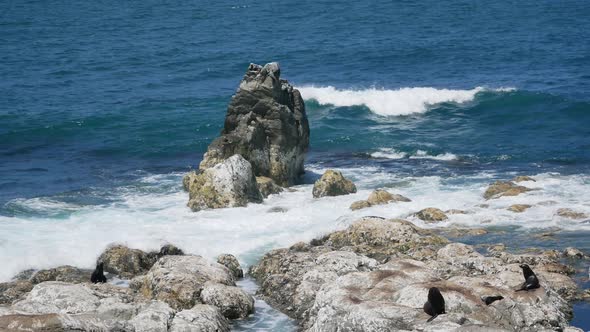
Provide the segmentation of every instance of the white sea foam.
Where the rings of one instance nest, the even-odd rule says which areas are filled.
[[[402,159],[406,158],[413,159],[428,159],[444,161],[451,161],[459,159],[455,154],[447,153],[432,155],[425,151],[421,150],[417,150],[414,154],[410,154],[403,152],[390,148],[382,148],[377,151],[370,154],[372,158],[397,159]]]
[[[146,178],[142,186],[120,188],[113,191],[117,202],[98,206],[81,206],[72,212],[69,205],[64,206],[65,212],[45,217],[0,217],[0,282],[8,280],[19,271],[29,268],[46,268],[66,264],[89,268],[93,266],[97,257],[109,243],[118,242],[145,250],[156,249],[165,242],[175,243],[188,252],[213,258],[222,253],[233,253],[246,265],[253,264],[267,251],[273,248],[289,246],[298,241],[308,241],[322,234],[345,227],[361,216],[372,215],[407,218],[423,227],[434,227],[410,216],[415,212],[426,207],[467,210],[467,215],[450,215],[449,220],[434,226],[443,226],[454,224],[471,227],[484,227],[492,225],[517,225],[527,228],[544,228],[558,226],[563,229],[590,231],[590,224],[582,220],[572,220],[556,216],[556,210],[563,207],[589,214],[588,194],[590,187],[590,177],[582,175],[539,174],[534,177],[538,182],[521,182],[526,186],[540,189],[516,196],[485,201],[482,196],[489,183],[493,181],[494,174],[482,173],[474,176],[445,179],[437,176],[421,177],[399,177],[395,172],[377,167],[341,168],[345,176],[352,178],[359,189],[356,194],[318,199],[311,198],[312,185],[294,186],[295,191],[272,196],[262,204],[252,204],[245,208],[222,209],[193,213],[186,206],[187,194],[180,189],[181,174]],[[412,202],[383,205],[355,211],[348,208],[352,202],[366,198],[373,189],[382,187],[411,198]],[[506,210],[511,204],[533,204],[532,208],[518,214]],[[47,206],[41,199],[19,200],[22,205],[30,204],[32,209]],[[324,171],[323,167],[308,165],[308,171],[320,174]],[[272,207],[282,207],[288,211],[281,213],[268,212]],[[51,205],[56,209],[60,209],[59,205]],[[481,208],[480,204],[490,204]]]
[[[424,113],[433,105],[447,102],[458,103],[465,103],[473,100],[477,93],[488,90],[482,87],[478,87],[468,90],[439,89],[428,87],[403,88],[394,90],[372,88],[359,90],[347,89],[338,89],[332,86],[321,87],[311,86],[303,86],[298,88],[305,100],[313,99],[322,104],[328,104],[340,107],[345,106],[364,105],[377,115],[388,116],[406,115],[414,113]],[[515,89],[512,88],[501,88],[488,91],[508,92]]]
[[[402,159],[406,157],[408,155],[404,152],[401,152],[391,148],[382,148],[377,151],[370,154],[373,158],[395,159]]]

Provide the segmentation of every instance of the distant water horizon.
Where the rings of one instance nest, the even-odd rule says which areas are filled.
[[[406,218],[411,213],[428,206],[469,210],[469,216],[453,215],[443,226],[502,228],[508,235],[494,240],[511,243],[513,252],[525,243],[516,240],[539,231],[558,230],[557,241],[525,244],[558,249],[573,245],[590,253],[590,220],[571,220],[556,215],[557,208],[569,208],[590,215],[590,6],[584,1],[463,2],[359,2],[341,3],[301,1],[296,4],[239,0],[210,3],[164,3],[150,0],[137,3],[106,1],[63,3],[12,0],[0,4],[0,259],[0,283],[24,269],[50,267],[66,264],[90,268],[107,244],[118,241],[141,249],[155,249],[163,242],[172,242],[191,252],[212,258],[225,251],[234,254],[247,265],[254,264],[267,250],[291,245],[346,226],[364,214]],[[282,75],[303,93],[312,134],[304,177],[296,192],[282,194],[244,208],[192,212],[186,207],[187,195],[181,188],[181,175],[198,165],[208,145],[221,131],[227,106],[250,62],[261,64],[279,61]],[[339,169],[359,186],[358,194],[324,200],[311,199],[312,182],[327,168]],[[518,196],[486,202],[481,195],[492,181],[510,179],[518,175],[530,175],[537,181],[526,186],[541,189]],[[379,187],[410,197],[413,203],[375,207],[359,212],[349,211],[348,206]],[[270,310],[249,327],[290,326],[287,320]],[[577,303],[573,324],[589,331],[588,304]],[[534,206],[517,215],[505,209],[515,203]],[[280,214],[267,213],[270,208],[280,206],[288,211]],[[577,279],[583,289],[588,287],[587,279]],[[413,219],[421,227],[432,227]]]

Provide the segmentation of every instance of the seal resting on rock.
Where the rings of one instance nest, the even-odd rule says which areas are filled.
[[[103,269],[103,264],[102,262],[97,264],[96,268],[93,272],[91,276],[91,282],[94,283],[106,283],[107,281],[106,277],[104,276]]]
[[[426,322],[429,322],[436,318],[440,314],[445,314],[445,301],[440,291],[437,287],[430,287],[428,294],[428,299],[423,308],[424,312],[431,316],[433,316]]]
[[[540,286],[539,281],[537,277],[530,267],[526,264],[521,264],[520,267],[522,268],[525,281],[522,285],[520,289],[516,290],[517,291],[527,291],[533,289],[539,288]]]
[[[500,295],[496,296],[482,296],[481,299],[486,305],[489,305],[496,301],[504,299],[504,297]]]

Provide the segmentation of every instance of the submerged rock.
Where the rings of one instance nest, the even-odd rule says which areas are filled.
[[[429,207],[431,208],[426,208],[416,213],[415,214],[416,217],[428,223],[433,223],[443,221],[448,219],[448,218],[445,213],[441,210],[437,208],[435,208]]]
[[[210,145],[200,165],[201,171],[212,167],[238,153],[251,163],[253,172],[256,176],[265,176],[271,178],[280,186],[288,186],[293,185],[304,171],[303,163],[305,154],[309,145],[309,126],[304,103],[299,91],[295,89],[285,80],[280,79],[280,69],[278,63],[267,63],[264,67],[255,64],[251,64],[240,84],[239,88],[229,104],[221,136],[214,140]]]
[[[377,205],[387,204],[393,202],[410,202],[411,200],[401,195],[397,194],[392,194],[385,190],[381,189],[377,189],[370,194],[367,200],[363,200],[354,202],[350,207],[351,210],[356,210],[372,206]]]
[[[588,216],[582,212],[578,212],[568,208],[561,208],[557,210],[556,214],[561,217],[572,219],[583,219],[588,218]]]
[[[193,211],[197,211],[205,209],[246,206],[250,202],[258,203],[262,202],[262,196],[258,188],[250,163],[240,155],[236,154],[228,158],[212,167],[208,168],[199,174],[189,175],[189,200],[188,205]]]
[[[564,251],[563,254],[565,257],[581,259],[587,256],[583,253],[583,252],[576,248],[571,247],[567,247]]]
[[[526,187],[517,185],[510,181],[496,181],[488,187],[483,196],[486,199],[493,199],[505,196],[516,196],[522,193],[532,190]]]
[[[516,176],[516,177],[512,179],[512,182],[518,183],[519,182],[524,182],[529,181],[536,182],[536,180],[529,176]]]
[[[345,195],[353,193],[356,193],[357,189],[353,182],[343,176],[341,172],[333,170],[328,170],[314,183],[313,190],[313,197],[318,198],[328,196],[334,196]]]
[[[270,178],[263,176],[256,177],[256,179],[257,187],[264,198],[267,198],[269,195],[281,193],[283,190],[283,188],[279,186]]]
[[[272,305],[299,321],[303,331],[389,331],[406,330],[411,331],[466,330],[506,330],[535,331],[547,329],[567,329],[572,307],[567,301],[575,298],[576,284],[568,276],[550,271],[556,263],[546,256],[516,255],[500,252],[501,257],[487,257],[477,252],[473,247],[459,243],[451,243],[403,220],[388,220],[372,217],[359,220],[345,230],[332,233],[313,244],[297,244],[288,249],[277,249],[268,253],[250,271],[260,284],[259,295]],[[438,287],[445,298],[447,313],[430,322],[422,309],[430,287]],[[524,262],[530,264],[541,281],[541,288],[526,292],[514,292],[524,282],[519,264]],[[503,295],[502,300],[486,305],[480,297]],[[388,253],[375,260],[365,255]],[[425,257],[426,249],[431,252]]]
[[[370,207],[372,205],[366,200],[360,200],[354,202],[350,205],[350,209],[354,211],[355,210],[357,210]]]
[[[523,212],[531,207],[532,207],[532,205],[526,204],[515,204],[508,207],[508,209],[506,210],[511,211],[516,213],[520,213]]]
[[[224,266],[229,269],[233,276],[237,279],[242,278],[244,274],[239,262],[235,256],[230,254],[223,254],[217,257],[217,263],[218,263]]]

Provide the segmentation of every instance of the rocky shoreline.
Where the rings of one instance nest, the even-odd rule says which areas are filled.
[[[574,270],[559,261],[561,255],[579,259],[588,259],[582,252],[569,248],[562,254],[551,251],[512,255],[499,246],[488,249],[485,255],[471,246],[449,240],[432,231],[419,228],[407,220],[366,217],[358,220],[344,230],[336,231],[308,243],[302,242],[266,253],[257,264],[251,267],[249,273],[260,286],[257,296],[297,321],[303,331],[382,331],[393,330],[416,331],[462,331],[480,329],[499,331],[582,331],[567,325],[572,315],[572,303],[583,296],[571,276]],[[154,252],[145,252],[120,245],[112,245],[101,254],[97,262],[104,264],[108,277],[111,283],[97,284],[89,283],[92,270],[66,266],[36,271],[28,270],[18,274],[12,281],[0,284],[0,330],[15,331],[229,331],[231,319],[242,319],[253,313],[255,299],[235,284],[245,274],[235,256],[228,254],[220,255],[215,263],[197,255],[187,254],[175,246],[167,245]],[[446,300],[446,313],[429,322],[429,317],[422,309],[430,287],[438,287]],[[524,280],[519,264],[528,264],[539,277],[540,288],[524,292],[515,292]],[[484,299],[491,296],[503,296],[502,300],[486,305]],[[112,283],[118,280],[130,280],[126,282]]]
[[[403,216],[409,220],[364,217],[342,229],[313,240],[268,252],[248,271],[260,287],[256,295],[298,322],[301,331],[322,331],[582,331],[569,325],[573,302],[583,296],[572,278],[573,269],[560,261],[561,254],[549,251],[520,254],[507,253],[501,243],[482,251],[465,244],[451,241],[440,234],[416,226],[411,220],[432,224],[444,222],[453,214],[466,214],[470,211],[421,207],[420,211]],[[98,256],[96,273],[106,272],[109,283],[90,283],[94,270],[62,265],[53,269],[23,271],[8,282],[0,283],[0,331],[230,331],[232,320],[246,318],[254,312],[255,298],[235,283],[245,275],[240,263],[231,253],[220,255],[215,262],[168,244],[151,253],[118,244],[112,244]],[[187,205],[193,211],[244,206],[263,202],[268,196],[288,190],[300,181],[309,140],[309,126],[301,94],[281,77],[277,62],[262,66],[251,64],[230,103],[221,135],[211,143],[198,169],[187,174],[181,183],[190,196]],[[356,185],[336,170],[327,170],[315,183],[312,191],[313,199],[357,193]],[[520,176],[508,181],[496,181],[482,195],[486,201],[538,190],[519,184],[535,182],[532,177]],[[364,200],[354,201],[349,208],[354,211],[385,204],[407,204],[412,199],[378,188]],[[431,287],[437,287],[446,302],[446,312],[433,319],[422,309]],[[516,290],[524,283],[522,268],[526,265],[535,271],[541,287],[521,292]],[[573,219],[588,218],[584,213],[563,208],[555,210],[558,217]],[[584,253],[569,247],[563,255],[577,259],[588,259]],[[519,214],[532,206],[527,204],[514,204],[507,209]],[[444,232],[477,235],[486,230],[448,230]],[[500,299],[487,304],[489,298]]]

